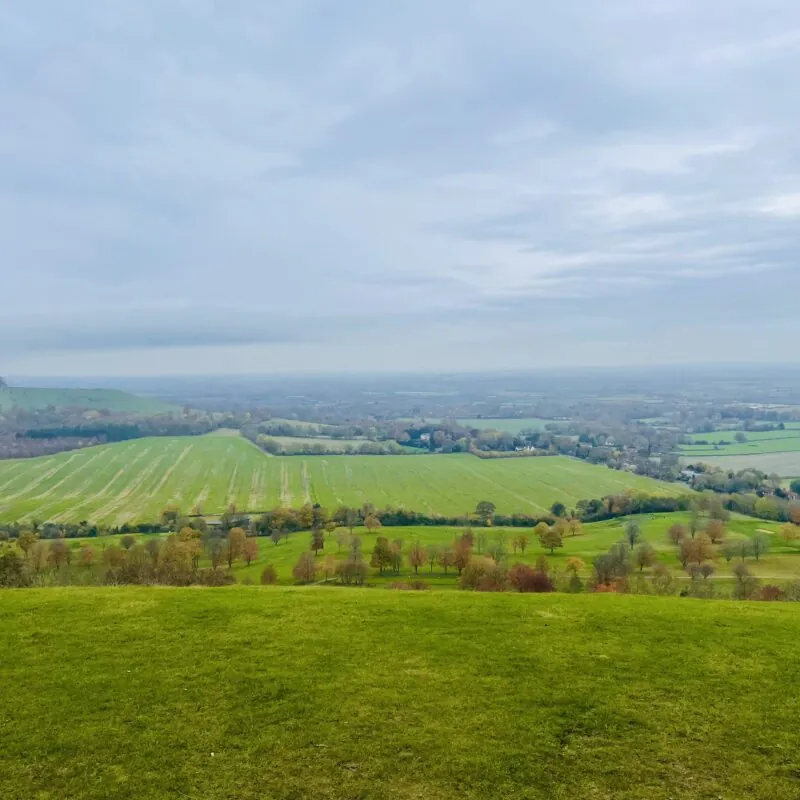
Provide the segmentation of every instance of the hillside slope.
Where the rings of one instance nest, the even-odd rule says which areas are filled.
[[[800,673],[800,618],[794,605],[722,603],[648,597],[493,595],[391,592],[387,590],[237,588],[211,590],[141,588],[8,590],[0,602],[0,672],[13,691],[0,692],[0,718],[4,732],[0,795],[9,800],[34,797],[128,800],[173,797],[207,798],[475,798],[677,800],[718,797],[781,800],[797,797],[800,695],[789,690]]]
[[[0,411],[8,411],[15,407],[27,410],[37,410],[52,406],[58,409],[73,408],[92,410],[107,410],[115,412],[147,415],[179,410],[177,407],[155,399],[142,397],[119,390],[102,389],[35,388],[0,386]]]
[[[576,501],[636,489],[655,494],[674,494],[683,488],[563,457],[481,460],[467,454],[432,456],[340,456],[270,457],[241,437],[213,436],[148,438],[33,459],[0,462],[0,520],[35,518],[41,521],[96,521],[110,524],[157,520],[165,504],[175,503],[187,512],[198,506],[207,514],[222,512],[232,502],[240,511],[262,511],[280,505],[298,507],[310,501],[331,508],[344,504],[359,506],[368,501],[378,506],[402,506],[420,511],[459,515],[472,511],[480,500],[492,500],[500,512],[544,514],[556,500],[573,507]]]

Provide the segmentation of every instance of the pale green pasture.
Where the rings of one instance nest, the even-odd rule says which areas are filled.
[[[556,501],[571,507],[580,499],[595,498],[632,489],[654,494],[675,495],[679,487],[566,457],[519,458],[483,460],[467,454],[400,456],[269,456],[241,437],[217,436],[151,438],[96,447],[47,457],[0,462],[0,518],[8,520],[30,519],[70,522],[86,520],[110,525],[157,520],[166,504],[175,504],[186,513],[219,514],[232,504],[240,511],[258,512],[280,505],[297,508],[305,503],[318,503],[326,507],[370,503],[454,516],[471,512],[479,501],[492,500],[501,513],[545,514]]]

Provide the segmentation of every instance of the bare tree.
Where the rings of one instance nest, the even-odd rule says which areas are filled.
[[[248,567],[251,565],[252,561],[258,557],[259,551],[258,541],[255,538],[251,537],[245,540],[243,547],[242,555]]]
[[[424,548],[418,539],[412,546],[409,552],[409,562],[414,570],[415,574],[418,574],[419,567],[424,565],[427,560],[428,556],[425,546]]]
[[[292,570],[294,577],[299,583],[310,583],[316,578],[317,565],[315,557],[311,552],[303,552]]]

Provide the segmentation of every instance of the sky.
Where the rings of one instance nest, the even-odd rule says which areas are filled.
[[[356,0],[112,0],[0,0],[0,374],[73,376],[526,369],[556,366],[795,361],[800,330],[800,137],[800,4],[795,0],[558,0],[407,0],[397,3]]]

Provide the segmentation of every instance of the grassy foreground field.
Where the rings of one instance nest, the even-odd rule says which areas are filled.
[[[330,508],[371,502],[380,507],[392,505],[445,514],[460,514],[472,511],[479,500],[492,500],[501,512],[544,513],[556,500],[572,506],[579,499],[598,497],[632,488],[655,494],[675,494],[676,486],[562,457],[484,460],[465,454],[442,456],[326,456],[270,457],[241,437],[214,436],[141,439],[34,459],[0,462],[0,520],[35,518],[41,521],[94,521],[115,525],[130,521],[155,521],[166,504],[177,503],[186,513],[198,505],[206,514],[219,513],[232,502],[241,510],[262,511],[278,505],[295,506],[314,501]]]
[[[546,596],[233,587],[220,590],[136,588],[5,591],[0,602],[0,667],[6,689],[0,695],[0,795],[7,800],[35,798],[126,800],[249,798],[604,798],[662,800],[726,798],[796,799],[800,770],[800,694],[790,690],[800,676],[800,618],[794,606],[609,596]]]

